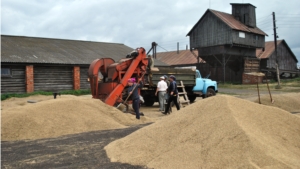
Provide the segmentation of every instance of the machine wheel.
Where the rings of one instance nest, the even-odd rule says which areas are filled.
[[[214,90],[215,89],[209,88],[208,87],[207,92],[205,96],[206,98],[209,97],[217,95],[216,94]]]
[[[196,97],[195,95],[188,95],[188,98],[191,104],[192,103],[195,101]]]
[[[148,95],[144,97],[145,103],[143,103],[147,106],[153,106],[153,105],[155,101],[150,95]]]

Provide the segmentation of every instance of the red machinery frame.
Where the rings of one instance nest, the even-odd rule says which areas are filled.
[[[122,102],[122,93],[127,84],[127,80],[133,76],[137,77],[141,77],[142,74],[146,71],[148,63],[148,59],[146,56],[146,52],[144,48],[140,47],[135,50],[135,51],[130,54],[131,58],[121,59],[117,64],[113,59],[109,58],[95,59],[91,64],[88,71],[88,74],[90,81],[91,92],[93,97],[94,98],[102,100],[105,103],[112,106],[116,105],[118,103]],[[103,80],[99,81],[98,74],[100,71],[103,76]]]

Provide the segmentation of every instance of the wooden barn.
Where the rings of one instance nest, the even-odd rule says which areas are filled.
[[[159,60],[171,66],[176,67],[180,67],[195,66],[200,72],[203,77],[208,77],[213,80],[221,81],[223,77],[223,68],[220,66],[215,66],[217,67],[212,66],[204,61],[202,58],[198,57],[198,52],[197,50],[190,52],[192,51],[186,50],[180,50],[178,51],[160,52],[156,54],[158,60]],[[226,79],[230,81],[233,81],[235,76],[235,72],[230,69],[226,69]]]
[[[232,7],[232,14],[222,12],[210,9],[208,9],[196,24],[192,28],[187,35],[190,39],[190,44],[191,50],[198,50],[198,56],[200,57],[217,70],[221,67],[223,69],[221,77],[218,73],[218,70],[211,74],[212,79],[219,81],[232,81],[240,83],[254,83],[254,81],[249,80],[244,73],[249,72],[259,72],[259,61],[256,57],[256,48],[263,48],[265,44],[265,36],[268,35],[256,26],[256,18],[255,9],[256,7],[248,3],[231,3]]]
[[[15,36],[1,35],[1,93],[28,93],[36,91],[59,91],[68,90],[89,89],[88,74],[88,69],[91,62],[96,59],[106,57],[113,58],[116,62],[123,58],[134,49],[122,44],[72,40],[29,37]],[[168,66],[166,64],[154,59],[154,64],[157,66]]]
[[[296,76],[299,71],[297,68],[297,65],[298,61],[296,57],[288,45],[285,40],[278,40],[277,43],[277,55],[279,63],[279,69],[281,77],[292,77]],[[275,64],[276,62],[275,49],[275,45],[274,41],[267,41],[269,42],[265,42],[265,47],[263,48],[258,48],[256,51],[256,55],[260,60],[260,67],[261,71],[266,73],[270,76],[275,78],[276,80],[276,68]]]

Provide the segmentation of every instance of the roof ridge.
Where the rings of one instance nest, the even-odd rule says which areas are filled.
[[[164,53],[177,52],[177,50],[174,50],[170,51],[158,52],[156,53]],[[178,50],[181,51],[191,51],[189,50]]]
[[[116,44],[125,45],[122,43],[106,42],[94,41],[83,40],[69,39],[52,38],[44,37],[40,37],[28,36],[12,35],[5,35],[1,34],[1,38],[3,36],[9,37],[13,37],[26,38],[31,38],[40,39],[55,40],[70,41],[86,42],[101,43],[112,44]]]

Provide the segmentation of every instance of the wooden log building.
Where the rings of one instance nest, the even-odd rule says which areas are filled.
[[[123,58],[134,49],[123,44],[115,43],[109,43],[85,41],[57,39],[31,37],[15,36],[1,35],[1,93],[28,93],[36,91],[50,91],[54,92],[68,90],[89,89],[90,87],[88,80],[88,69],[90,64],[93,60],[106,57],[114,59],[116,62]],[[154,66],[167,66],[169,65],[155,59],[154,59]]]
[[[245,73],[250,72],[255,72],[259,71],[259,61],[256,57],[256,48],[263,48],[265,43],[265,38],[266,34],[256,26],[256,18],[255,9],[256,7],[248,3],[231,3],[232,7],[232,14],[222,12],[210,9],[208,9],[187,35],[190,37],[190,44],[191,50],[198,50],[198,56],[200,57],[213,67],[217,68],[221,66],[223,69],[223,77],[222,81],[228,81],[226,74],[229,71],[225,70],[228,68],[235,72],[234,82],[243,83],[253,83],[257,81],[254,79],[249,81],[249,79]],[[213,76],[218,77],[218,75],[211,75]]]
[[[280,76],[283,77],[294,77],[298,75],[299,74],[299,70],[297,67],[298,60],[288,45],[285,40],[278,40],[277,43],[277,54],[279,65]],[[270,78],[274,78],[274,76],[276,80],[276,68],[275,64],[276,62],[275,49],[275,45],[274,41],[269,41],[265,43],[265,47],[263,48],[258,48],[256,51],[256,55],[260,60],[260,67],[261,71],[267,74]]]

